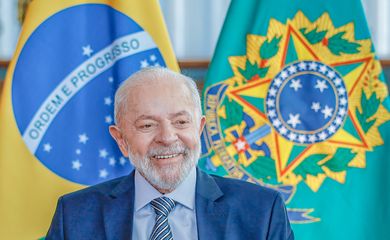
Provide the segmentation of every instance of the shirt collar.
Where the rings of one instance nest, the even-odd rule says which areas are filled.
[[[196,170],[195,166],[184,180],[175,190],[170,193],[164,195],[172,199],[176,202],[192,210],[194,209],[195,205],[195,198],[196,176]],[[136,169],[135,174],[135,203],[134,201],[135,212],[141,209],[148,204],[154,199],[163,196],[158,190],[156,190]]]

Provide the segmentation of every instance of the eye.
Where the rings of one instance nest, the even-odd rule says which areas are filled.
[[[176,120],[174,123],[175,126],[179,128],[183,128],[187,127],[190,123],[190,122],[189,120],[179,119],[180,120]]]
[[[148,132],[146,131],[151,131],[156,128],[157,124],[153,122],[149,122],[150,121],[146,122],[139,122],[136,126],[136,127],[139,131]]]

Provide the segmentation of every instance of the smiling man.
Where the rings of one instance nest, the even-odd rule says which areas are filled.
[[[116,125],[110,126],[109,131],[117,143],[123,155],[129,158],[136,169],[130,175],[66,195],[60,199],[46,239],[175,239],[179,240],[202,239],[294,239],[282,198],[276,191],[242,181],[207,175],[196,167],[200,152],[200,135],[205,123],[205,118],[202,114],[199,93],[193,80],[185,76],[163,68],[148,68],[135,73],[120,86],[115,95],[115,117]]]

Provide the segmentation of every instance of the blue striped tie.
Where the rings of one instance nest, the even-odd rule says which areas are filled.
[[[175,206],[175,202],[171,199],[166,197],[162,197],[154,199],[150,202],[152,206],[156,213],[156,219],[151,236],[150,235],[150,240],[165,240],[172,239],[172,234],[168,221],[168,215],[172,210]]]

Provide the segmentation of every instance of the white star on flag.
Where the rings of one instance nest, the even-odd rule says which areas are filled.
[[[51,143],[47,143],[43,145],[44,151],[49,153],[51,151],[52,147],[50,144]]]
[[[289,140],[294,141],[296,139],[297,135],[294,133],[290,132],[290,134],[288,136]]]
[[[332,134],[335,133],[336,129],[337,128],[333,125],[332,125],[328,128],[328,132]]]
[[[336,125],[341,125],[343,120],[341,117],[337,117],[335,120]]]
[[[155,55],[154,54],[150,56],[150,60],[152,61],[156,61],[156,59],[157,59]]]
[[[269,91],[270,96],[276,96],[277,90],[275,88],[271,88]]]
[[[316,85],[314,87],[315,89],[319,89],[321,93],[325,90],[323,89],[327,89],[328,87],[326,83],[326,80],[322,80],[322,81],[318,79],[316,82]]]
[[[269,117],[275,117],[276,115],[276,114],[275,110],[270,110],[268,113]]]
[[[86,45],[88,46],[83,46],[82,49],[83,53],[82,54],[86,56],[90,57],[93,52],[93,50],[90,45]]]
[[[106,169],[103,169],[99,170],[99,177],[102,178],[106,178],[108,175],[108,173]]]
[[[309,137],[309,141],[313,143],[313,141],[314,143],[317,139],[315,135],[310,135]]]
[[[327,134],[325,132],[321,132],[318,136],[321,140],[325,140],[327,138]]]
[[[309,69],[312,70],[316,70],[318,65],[314,62],[311,62],[309,65]]]
[[[306,136],[304,135],[299,135],[298,139],[300,143],[302,143],[306,141]]]
[[[148,62],[146,61],[148,60],[143,60],[140,62],[141,68],[145,68],[149,66]]]
[[[320,103],[318,102],[312,102],[312,104],[311,109],[315,111],[316,112],[318,112],[321,108]]]
[[[86,144],[86,143],[89,139],[87,135],[84,133],[82,134],[81,134],[77,137],[79,137],[79,142],[85,144]]]
[[[346,101],[348,100],[344,97],[340,99],[340,104],[342,105],[346,105],[348,101]]]
[[[275,119],[272,123],[275,127],[278,127],[282,124],[280,120],[279,119]]]
[[[160,64],[158,62],[153,65],[156,67],[160,67]]]
[[[291,75],[292,74],[293,74],[297,72],[297,70],[296,66],[292,65],[287,69]]]
[[[112,101],[113,100],[109,97],[105,97],[107,98],[104,98],[104,104],[107,105],[111,105]]]
[[[81,150],[80,149],[76,149],[75,152],[78,156],[79,155],[81,154]]]
[[[276,78],[275,81],[275,85],[278,87],[280,87],[281,83],[282,85],[282,80],[280,78]]]
[[[300,70],[306,70],[306,66],[307,67],[306,63],[302,62],[300,62],[298,66]]]
[[[331,108],[327,105],[324,106],[326,107],[322,109],[321,112],[322,113],[324,114],[324,119],[328,119],[327,118],[332,116],[333,112],[333,108]]]
[[[120,160],[120,163],[122,166],[125,165],[127,161],[124,157],[120,157],[119,162]]]
[[[281,74],[282,79],[286,79],[288,76],[288,75],[287,71],[282,71]]]
[[[292,125],[293,129],[294,128],[299,124],[301,123],[300,118],[299,120],[300,114],[289,114],[289,120],[286,122],[291,125]]]
[[[335,76],[335,72],[333,71],[329,71],[327,75],[329,77],[327,78],[333,79]]]
[[[326,73],[327,69],[327,67],[323,65],[321,67],[320,65],[319,71],[324,74]]]
[[[266,103],[267,105],[267,106],[271,107],[275,106],[275,100],[271,99],[268,99]]]
[[[337,89],[337,90],[340,95],[344,95],[346,91],[345,88],[341,87]]]
[[[283,125],[279,130],[282,135],[286,134],[287,132],[287,130]]]
[[[338,114],[342,116],[346,114],[346,109],[344,108],[340,108]]]
[[[299,89],[300,88],[302,88],[302,86],[300,82],[300,79],[292,79],[292,83],[289,85],[291,89],[292,87],[296,93]]]
[[[335,85],[337,86],[341,85],[342,81],[340,78],[338,78],[334,80]]]
[[[114,78],[113,77],[109,77],[108,80],[108,82],[112,83],[114,80]]]
[[[107,124],[111,124],[113,121],[112,117],[109,115],[107,116],[105,116],[105,121]]]
[[[109,165],[114,166],[116,162],[115,158],[111,157],[109,159]]]
[[[100,149],[99,152],[99,157],[104,158],[106,158],[108,154],[108,153],[106,149]]]
[[[82,165],[80,161],[78,160],[74,160],[76,161],[72,161],[72,169],[74,169],[78,171],[79,171]]]

